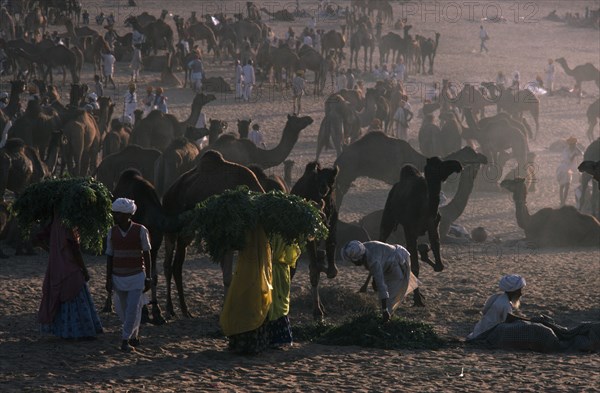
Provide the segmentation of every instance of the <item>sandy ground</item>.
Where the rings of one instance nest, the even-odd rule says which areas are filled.
[[[191,253],[184,267],[186,297],[194,319],[175,318],[164,326],[145,326],[142,331],[143,346],[135,355],[118,352],[120,323],[115,315],[100,315],[106,332],[93,342],[74,342],[40,336],[36,319],[47,255],[41,251],[33,257],[14,257],[0,262],[0,390],[5,391],[470,391],[566,391],[579,392],[600,390],[599,358],[597,354],[543,354],[472,349],[457,341],[470,332],[486,298],[497,290],[497,280],[505,273],[520,273],[528,279],[521,305],[525,315],[548,314],[559,323],[571,327],[584,320],[600,320],[600,247],[581,249],[528,249],[508,242],[525,236],[516,223],[512,198],[506,193],[475,192],[459,222],[469,229],[484,225],[491,237],[505,242],[444,246],[442,252],[448,269],[438,274],[424,267],[421,276],[428,305],[424,310],[401,306],[399,314],[435,325],[436,331],[453,342],[439,351],[387,351],[356,347],[333,347],[300,342],[285,351],[269,351],[253,358],[236,356],[226,351],[226,340],[217,333],[222,294],[220,269],[202,256]],[[416,87],[446,78],[462,82],[492,80],[499,69],[509,75],[519,69],[523,82],[542,74],[548,58],[566,57],[571,66],[591,62],[598,66],[600,44],[598,32],[540,20],[552,10],[582,12],[586,5],[598,8],[598,1],[551,1],[524,3],[504,2],[476,3],[472,19],[465,4],[460,18],[443,2],[437,20],[433,14],[408,16],[414,33],[432,36],[439,30],[441,38],[433,76],[410,76]],[[586,146],[586,108],[599,94],[592,81],[584,84],[585,97],[579,105],[574,97],[542,97],[540,136],[530,147],[537,155],[538,192],[529,196],[529,210],[558,206],[558,188],[554,173],[560,156],[546,149],[555,140],[574,135]],[[233,102],[232,96],[222,95],[205,109],[209,117],[227,120],[233,130],[237,119],[250,117],[262,125],[269,148],[276,145],[292,103],[280,93],[266,87],[259,88],[254,103]],[[342,263],[337,279],[323,281],[322,297],[328,318],[337,322],[347,315],[375,305],[375,294],[356,294],[367,272]],[[94,17],[98,11],[114,12],[119,25],[129,13],[145,10],[157,15],[163,7],[186,18],[195,9],[199,15],[220,8],[228,13],[237,12],[245,3],[223,2],[138,0],[138,10],[122,7],[123,1],[83,1]],[[351,222],[383,206],[390,186],[370,179],[358,179],[341,206],[341,219]],[[306,164],[315,157],[317,129],[323,115],[323,97],[304,97],[304,114],[314,117],[315,123],[304,131],[289,157],[295,161],[294,181],[300,176]],[[292,286],[292,322],[308,321],[311,317],[308,269],[304,260]],[[98,307],[104,301],[104,257],[88,257],[91,290]],[[498,8],[509,21],[505,24],[487,24],[489,54],[479,54],[479,19],[484,8],[490,17]],[[188,115],[192,94],[190,90],[167,88],[170,111],[182,118]],[[113,96],[120,112],[128,78],[128,64],[117,64],[118,89]],[[209,75],[234,76],[231,61],[218,65],[208,63]],[[572,87],[574,81],[557,66],[555,85]],[[320,19],[318,28],[339,28],[341,21]],[[143,85],[156,83],[159,73],[143,73]],[[278,36],[282,36],[288,25],[281,22],[270,22]],[[334,151],[323,154],[320,161],[329,166],[335,159]],[[90,64],[85,65],[83,80],[91,83],[93,73]],[[420,109],[420,91],[410,95],[412,106]],[[164,307],[164,280],[159,281],[159,300]],[[298,33],[307,20],[292,23]],[[421,121],[416,120],[410,132],[415,136]],[[306,9],[315,8],[317,3],[301,2]],[[268,172],[282,175],[282,166]],[[395,16],[401,11],[399,3],[394,4]],[[575,203],[572,191],[568,203]]]

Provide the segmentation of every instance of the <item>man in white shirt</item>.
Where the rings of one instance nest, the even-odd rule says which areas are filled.
[[[254,124],[248,134],[248,139],[253,142],[256,146],[262,148],[262,149],[266,149],[266,145],[264,142],[264,137],[261,131],[260,132],[260,127],[258,124]]]
[[[408,133],[409,123],[412,119],[413,115],[409,108],[407,106],[407,102],[401,99],[398,109],[394,115],[393,122],[396,123],[396,134],[397,138],[408,141]]]
[[[481,319],[475,326],[474,330],[467,336],[467,340],[471,340],[502,323],[508,322],[508,323],[520,318],[512,314],[513,310],[518,308],[520,304],[520,298],[522,294],[522,289],[526,284],[525,279],[519,275],[510,274],[512,275],[506,275],[499,281],[499,287],[504,292],[495,294],[488,298],[485,303],[483,310],[483,315]]]
[[[371,241],[362,243],[358,241],[351,241],[344,246],[342,253],[342,259],[358,266],[363,266],[370,272],[377,287],[378,297],[381,301],[382,317],[384,323],[388,321],[403,299],[421,284],[411,271],[410,266],[410,254],[403,246],[389,244],[377,241]]]
[[[137,101],[136,86],[133,82],[129,84],[129,89],[128,93],[124,96],[124,115],[134,118],[134,112],[137,108]]]
[[[244,101],[248,101],[251,99],[252,91],[253,87],[255,83],[255,71],[253,66],[253,62],[250,58],[247,63],[242,69],[243,73],[244,85],[243,97]]]
[[[239,60],[236,60],[235,65],[235,99],[241,99],[242,97],[243,74],[243,72],[242,67]]]

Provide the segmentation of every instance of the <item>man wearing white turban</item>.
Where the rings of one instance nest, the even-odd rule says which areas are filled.
[[[114,300],[115,308],[123,324],[121,350],[128,352],[140,343],[138,336],[143,304],[145,303],[144,291],[150,288],[152,272],[150,270],[150,243],[148,230],[142,225],[134,222],[131,219],[137,208],[133,200],[125,198],[117,198],[112,205],[113,216],[116,224],[108,233],[106,250],[107,260],[107,274],[106,289],[109,293],[114,292]]]
[[[522,319],[512,313],[514,309],[518,309],[520,304],[520,298],[522,294],[522,288],[526,285],[526,281],[522,276],[514,274],[510,274],[502,277],[499,283],[499,287],[503,292],[492,295],[486,301],[483,310],[483,315],[481,319],[475,326],[474,331],[467,336],[467,340],[471,340],[502,323],[511,322],[518,319]]]
[[[363,265],[372,275],[377,288],[378,296],[381,301],[383,322],[387,322],[405,296],[411,293],[420,284],[418,280],[411,272],[409,263],[410,259],[410,254],[404,247],[376,241],[371,241],[362,243],[358,241],[349,241],[342,250],[342,257],[345,261],[350,262],[358,266]]]

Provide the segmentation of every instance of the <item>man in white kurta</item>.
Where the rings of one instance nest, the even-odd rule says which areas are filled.
[[[342,258],[357,265],[363,265],[373,275],[373,279],[377,287],[378,297],[382,302],[382,317],[386,322],[397,308],[402,300],[419,286],[419,281],[410,270],[410,254],[403,246],[389,244],[377,241],[371,241],[362,243],[358,241],[351,241],[345,245],[342,251]]]
[[[253,60],[248,60],[247,64],[243,68],[244,89],[243,93],[243,97],[244,101],[250,101],[252,94],[252,90],[255,83],[255,71],[253,65]]]

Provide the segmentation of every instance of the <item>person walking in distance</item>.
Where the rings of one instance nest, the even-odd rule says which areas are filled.
[[[305,79],[303,78],[304,72],[303,70],[298,70],[292,82],[293,98],[293,113],[299,115],[301,110],[301,99],[305,92]],[[296,110],[297,107],[297,112]]]
[[[250,101],[252,94],[252,90],[255,83],[255,71],[253,66],[253,62],[250,58],[246,64],[243,68],[244,88],[243,97],[244,101]]]
[[[486,54],[488,51],[488,49],[485,44],[486,41],[489,40],[489,36],[487,32],[484,28],[483,25],[480,25],[479,37],[481,42],[480,48],[480,52],[481,54],[485,48]]]
[[[202,88],[202,81],[205,76],[204,73],[203,64],[198,50],[197,49],[193,60],[188,63],[188,67],[191,72],[191,76],[192,88],[196,93],[200,93]]]
[[[137,108],[137,102],[136,85],[131,81],[129,85],[129,92],[125,95],[124,100],[124,115],[134,118],[134,112]]]
[[[243,79],[243,72],[240,60],[236,60],[235,65],[235,99],[241,99],[243,95],[242,93]]]
[[[545,71],[546,75],[546,90],[548,91],[548,95],[552,95],[553,90],[554,78],[555,71],[554,60],[552,59],[548,59],[548,66],[547,66]]]

